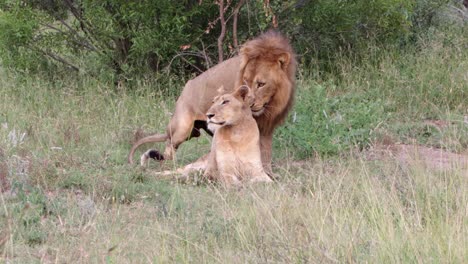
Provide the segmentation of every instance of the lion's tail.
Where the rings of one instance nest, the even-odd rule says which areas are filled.
[[[133,159],[134,153],[139,146],[146,143],[158,142],[162,142],[166,140],[167,140],[168,136],[165,134],[155,134],[157,135],[153,135],[145,137],[139,140],[135,143],[133,145],[128,156],[128,163],[133,164]]]

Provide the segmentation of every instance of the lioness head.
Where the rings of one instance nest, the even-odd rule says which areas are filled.
[[[245,86],[241,86],[236,90],[232,93],[224,94],[224,89],[222,86],[218,91],[219,95],[215,97],[213,101],[213,105],[209,108],[206,115],[207,117],[208,128],[213,132],[220,127],[226,126],[235,125],[244,117],[247,115],[251,115],[251,112],[249,106],[250,105],[249,88]]]
[[[257,38],[246,43],[240,51],[241,59],[240,73],[238,78],[237,85],[246,85],[251,88],[254,99],[251,108],[253,115],[257,117],[264,115],[275,117],[284,118],[283,113],[286,113],[292,103],[292,99],[294,90],[294,83],[296,64],[293,51],[286,38],[274,31],[270,31]],[[282,120],[267,120],[272,123],[275,124]]]

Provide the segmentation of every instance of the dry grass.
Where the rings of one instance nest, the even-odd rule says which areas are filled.
[[[457,169],[434,171],[415,162],[408,166],[396,160],[384,162],[369,162],[353,158],[346,161],[309,161],[298,164],[285,164],[278,168],[284,175],[279,182],[269,185],[257,185],[237,190],[227,190],[214,186],[195,186],[164,183],[164,190],[158,186],[158,179],[146,179],[146,184],[154,186],[130,202],[118,202],[119,197],[103,199],[99,190],[102,179],[98,180],[95,192],[84,193],[75,189],[58,190],[44,193],[47,213],[37,212],[39,206],[32,200],[28,208],[22,208],[21,215],[15,215],[16,206],[24,206],[18,197],[7,199],[3,206],[10,215],[4,219],[15,219],[11,239],[4,245],[3,254],[5,258],[21,262],[37,259],[62,262],[76,261],[89,262],[111,261],[126,262],[225,262],[234,263],[257,262],[428,262],[464,263],[467,259],[467,196],[468,178]],[[34,228],[43,233],[42,241],[35,243],[34,231],[24,223],[34,218],[34,213],[42,214]]]

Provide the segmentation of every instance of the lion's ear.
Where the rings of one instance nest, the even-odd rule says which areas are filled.
[[[243,76],[243,73],[247,64],[250,59],[249,55],[248,55],[251,51],[251,49],[247,46],[243,46],[241,49],[239,54],[240,58],[239,72],[241,73],[240,76]]]
[[[249,57],[247,55],[243,54],[241,54],[240,64],[239,66],[239,70],[240,72],[244,72],[246,66],[249,60]]]
[[[248,60],[248,54],[252,53],[251,52],[251,48],[247,45],[245,45],[241,47],[239,54],[242,56],[247,58]]]
[[[221,85],[218,89],[217,91],[219,95],[225,94],[226,92],[226,91],[223,85]]]
[[[282,69],[284,69],[289,65],[290,61],[290,54],[288,53],[282,53],[280,56],[279,54],[278,61]]]

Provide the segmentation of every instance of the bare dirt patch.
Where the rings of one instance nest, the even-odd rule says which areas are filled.
[[[8,168],[6,163],[2,161],[0,161],[0,193],[9,190],[10,186],[10,184],[8,180]]]
[[[370,149],[366,154],[366,158],[373,160],[382,160],[390,158],[394,159],[403,164],[408,165],[419,163],[430,169],[437,170],[449,170],[453,168],[461,168],[463,172],[468,173],[468,153],[455,153],[439,149],[417,145],[405,144],[394,144],[390,145],[377,145]]]
[[[4,156],[4,152],[0,147],[0,193],[9,190],[10,186],[10,184],[8,180],[8,175],[9,173],[7,163],[3,160],[5,160]]]

